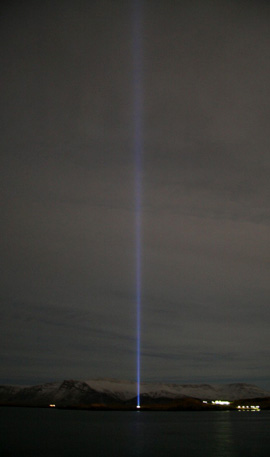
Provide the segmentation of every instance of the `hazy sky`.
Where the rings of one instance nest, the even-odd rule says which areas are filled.
[[[136,379],[135,222],[133,121],[132,0],[15,1],[9,0],[2,6],[0,23],[1,73],[1,270],[0,383],[35,383],[73,378],[82,380],[99,377]],[[250,382],[269,389],[270,334],[269,329],[269,297],[270,83],[270,6],[268,1],[213,0],[195,1],[145,0],[143,6],[143,133],[144,143],[142,185],[142,380],[189,382]]]

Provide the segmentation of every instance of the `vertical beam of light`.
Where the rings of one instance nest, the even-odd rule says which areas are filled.
[[[134,136],[133,141],[135,160],[135,233],[136,265],[136,308],[137,344],[136,348],[137,358],[137,408],[140,408],[140,394],[141,372],[141,265],[142,243],[141,235],[142,227],[141,216],[142,194],[142,164],[143,142],[143,129],[142,125],[143,109],[142,71],[142,0],[132,0],[133,13],[133,102],[133,127]]]

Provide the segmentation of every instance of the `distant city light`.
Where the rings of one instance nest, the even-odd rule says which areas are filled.
[[[258,405],[254,406],[256,405],[249,405],[251,406],[247,405],[238,405],[237,407],[238,411],[260,411],[260,406]]]
[[[50,404],[49,407],[53,408],[57,405],[54,404]]]
[[[212,401],[212,404],[227,405],[231,404],[232,403],[228,401],[218,400],[214,400],[216,401]]]

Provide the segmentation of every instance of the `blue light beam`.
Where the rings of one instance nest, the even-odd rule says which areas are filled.
[[[141,211],[142,199],[142,165],[143,143],[143,105],[142,62],[143,58],[142,45],[142,0],[133,0],[133,89],[133,118],[134,136],[133,140],[135,160],[135,230],[136,262],[136,294],[137,336],[137,345],[136,349],[137,353],[137,408],[140,408],[140,395],[141,373],[141,284],[141,277],[142,231]]]

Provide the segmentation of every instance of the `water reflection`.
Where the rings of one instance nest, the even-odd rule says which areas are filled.
[[[4,457],[18,457],[83,457],[87,456],[96,457],[113,456],[124,457],[264,457],[269,454],[269,430],[270,412],[240,414],[236,412],[201,412],[98,412],[58,410],[54,408],[43,409],[19,408],[0,408],[1,435],[0,444],[0,455]]]
[[[217,417],[215,424],[215,428],[213,436],[214,443],[215,447],[214,451],[216,456],[229,457],[237,457],[233,432],[232,417],[232,413],[228,412],[222,412],[224,413],[219,413],[221,417]]]
[[[129,456],[139,457],[143,456],[152,457],[166,456],[175,457],[238,457],[236,449],[233,431],[232,415],[229,413],[210,413],[210,415],[197,413],[150,413],[140,412],[134,416],[129,428]]]

